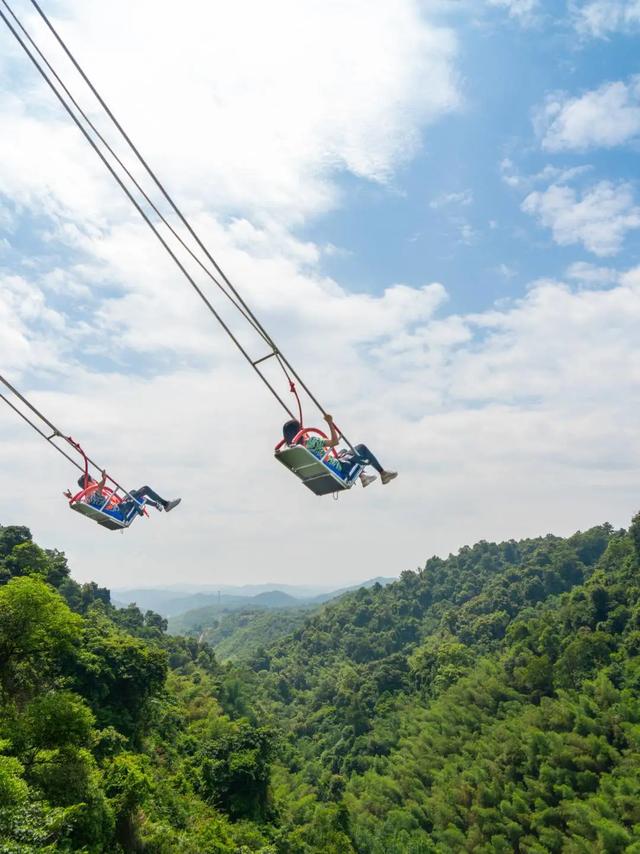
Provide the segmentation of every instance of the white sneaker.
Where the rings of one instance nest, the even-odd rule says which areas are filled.
[[[376,475],[369,475],[363,474],[359,477],[363,487],[366,487],[376,480]]]
[[[398,472],[387,471],[381,472],[381,478],[382,484],[386,484],[398,476]]]

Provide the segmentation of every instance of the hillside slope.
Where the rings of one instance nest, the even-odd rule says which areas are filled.
[[[430,559],[421,573],[406,573],[391,587],[349,595],[312,617],[293,638],[270,649],[258,677],[289,743],[276,779],[288,820],[295,827],[303,804],[307,822],[295,832],[313,847],[322,827],[331,826],[333,851],[396,854],[411,852],[547,852],[640,851],[640,666],[636,655],[640,647],[640,519],[636,519],[629,533],[614,531],[606,525],[566,539],[551,537],[499,544],[481,543],[445,560]]]
[[[481,542],[445,559],[430,558],[421,572],[404,572],[397,583],[349,593],[306,617],[293,633],[260,650],[244,664],[220,666],[206,643],[166,635],[166,621],[156,614],[111,607],[108,590],[73,582],[62,553],[38,549],[24,528],[0,528],[0,849],[21,854],[34,851],[149,852],[296,854],[443,854],[469,852],[640,853],[640,520],[638,516],[626,532],[603,525],[565,539],[553,536],[499,544]]]

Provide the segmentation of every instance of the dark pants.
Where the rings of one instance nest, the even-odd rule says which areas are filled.
[[[139,501],[144,498],[147,499],[146,503],[159,509],[166,506],[167,502],[163,499],[152,489],[148,486],[129,491],[131,496]],[[127,517],[134,506],[134,501],[130,499],[121,503],[118,507],[119,511],[122,513],[123,517]]]
[[[354,445],[354,451],[349,450],[340,460],[352,464],[356,462],[360,463],[362,466],[371,465],[378,473],[382,473],[384,470],[380,463],[366,445],[362,444]]]

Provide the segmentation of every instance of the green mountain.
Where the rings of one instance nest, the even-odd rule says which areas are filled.
[[[395,577],[385,577],[379,576],[356,585],[352,585],[329,592],[321,593],[308,600],[314,603],[323,603],[339,597],[348,592],[363,588],[370,588],[378,585],[385,586],[392,583],[398,579]]]
[[[401,854],[408,852],[537,852],[640,851],[640,758],[638,741],[640,669],[636,656],[640,641],[640,518],[628,534],[603,526],[566,539],[551,537],[499,544],[481,543],[445,560],[431,558],[420,573],[404,572],[396,585],[348,595],[314,616],[288,641],[275,644],[259,676],[287,744],[277,779],[289,826],[294,827],[302,811],[308,818],[299,833],[311,850],[320,850],[320,838],[331,839],[325,850]]]
[[[286,637],[274,637],[238,664],[219,665],[208,643],[166,635],[166,620],[151,611],[112,608],[108,590],[73,582],[62,553],[38,549],[25,528],[0,528],[0,851],[193,852],[284,854],[444,854],[460,852],[640,852],[640,516],[624,532],[605,525],[565,538],[551,536],[496,544],[481,542],[445,559],[431,557],[420,572],[404,572],[396,583],[350,592],[306,615],[287,608],[278,613],[301,618]],[[253,625],[232,613],[236,626],[212,628],[218,646]]]
[[[276,602],[272,605],[268,604],[270,593],[262,593],[256,596],[247,596],[211,593],[201,593],[165,596],[163,591],[149,591],[148,595],[138,595],[137,599],[132,599],[130,603],[145,610],[157,610],[163,617],[172,618],[194,610],[203,611],[206,607],[213,614],[247,607],[251,605],[266,607],[301,604],[295,598],[283,593],[282,597],[287,597],[285,601]],[[122,600],[114,601],[114,606],[119,607],[127,607]],[[158,605],[147,604],[154,601],[158,601]]]
[[[216,657],[220,662],[233,661],[248,661],[253,666],[265,654],[265,649],[278,640],[290,635],[302,626],[313,608],[301,608],[275,609],[265,610],[261,609],[236,611],[222,616],[219,621],[201,631],[198,636],[200,640],[209,644],[215,652]],[[177,618],[176,623],[181,619]]]
[[[194,636],[212,646],[219,660],[224,661],[246,660],[254,654],[261,655],[263,648],[288,635],[301,626],[308,615],[322,604],[357,588],[350,587],[312,597],[308,600],[300,600],[280,591],[267,591],[251,597],[244,597],[245,606],[231,608],[218,603],[201,608],[194,609],[170,618],[168,622],[168,631],[173,634]],[[393,578],[376,578],[363,583],[364,588],[391,583]]]
[[[360,586],[369,587],[376,583],[390,584],[395,578],[374,578],[359,584],[335,590],[328,590],[318,593],[316,588],[299,585],[247,585],[243,587],[232,587],[221,585],[220,589],[197,590],[192,592],[172,589],[130,589],[117,591],[110,601],[117,607],[123,608],[130,604],[134,604],[142,610],[153,610],[168,618],[172,618],[191,611],[211,607],[210,613],[215,617],[221,611],[259,607],[293,607],[305,604],[317,604],[327,601]]]
[[[218,595],[218,593],[231,596],[246,597],[255,596],[261,593],[277,590],[287,593],[297,599],[311,599],[332,591],[331,587],[309,584],[290,584],[273,582],[268,583],[240,585],[216,584],[202,584],[186,583],[179,585],[169,585],[165,587],[127,588],[114,588],[111,592],[113,601],[128,603],[134,602],[142,609],[152,609],[160,612],[162,604],[168,601],[193,595],[202,594]]]

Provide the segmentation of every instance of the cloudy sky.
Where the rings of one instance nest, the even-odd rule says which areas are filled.
[[[168,497],[183,496],[180,510],[140,521],[124,534],[110,533],[68,511],[61,493],[75,478],[74,470],[4,406],[0,411],[0,524],[28,524],[41,544],[66,550],[76,578],[115,586],[283,581],[337,584],[417,568],[432,553],[444,554],[475,541],[574,531],[604,521],[625,526],[638,507],[640,351],[640,62],[638,1],[447,0],[237,0],[233,4],[186,0],[179,6],[154,0],[47,0],[42,4],[140,148],[196,224],[219,261],[297,369],[353,442],[365,441],[400,478],[387,486],[357,487],[337,501],[316,498],[272,459],[283,414],[180,275],[3,27],[0,32],[0,370],[129,488],[148,483]],[[117,139],[25,0],[12,3],[99,126]],[[257,359],[264,351],[241,324],[233,326]],[[204,279],[203,288],[236,325]],[[319,417],[307,406],[307,424]]]

